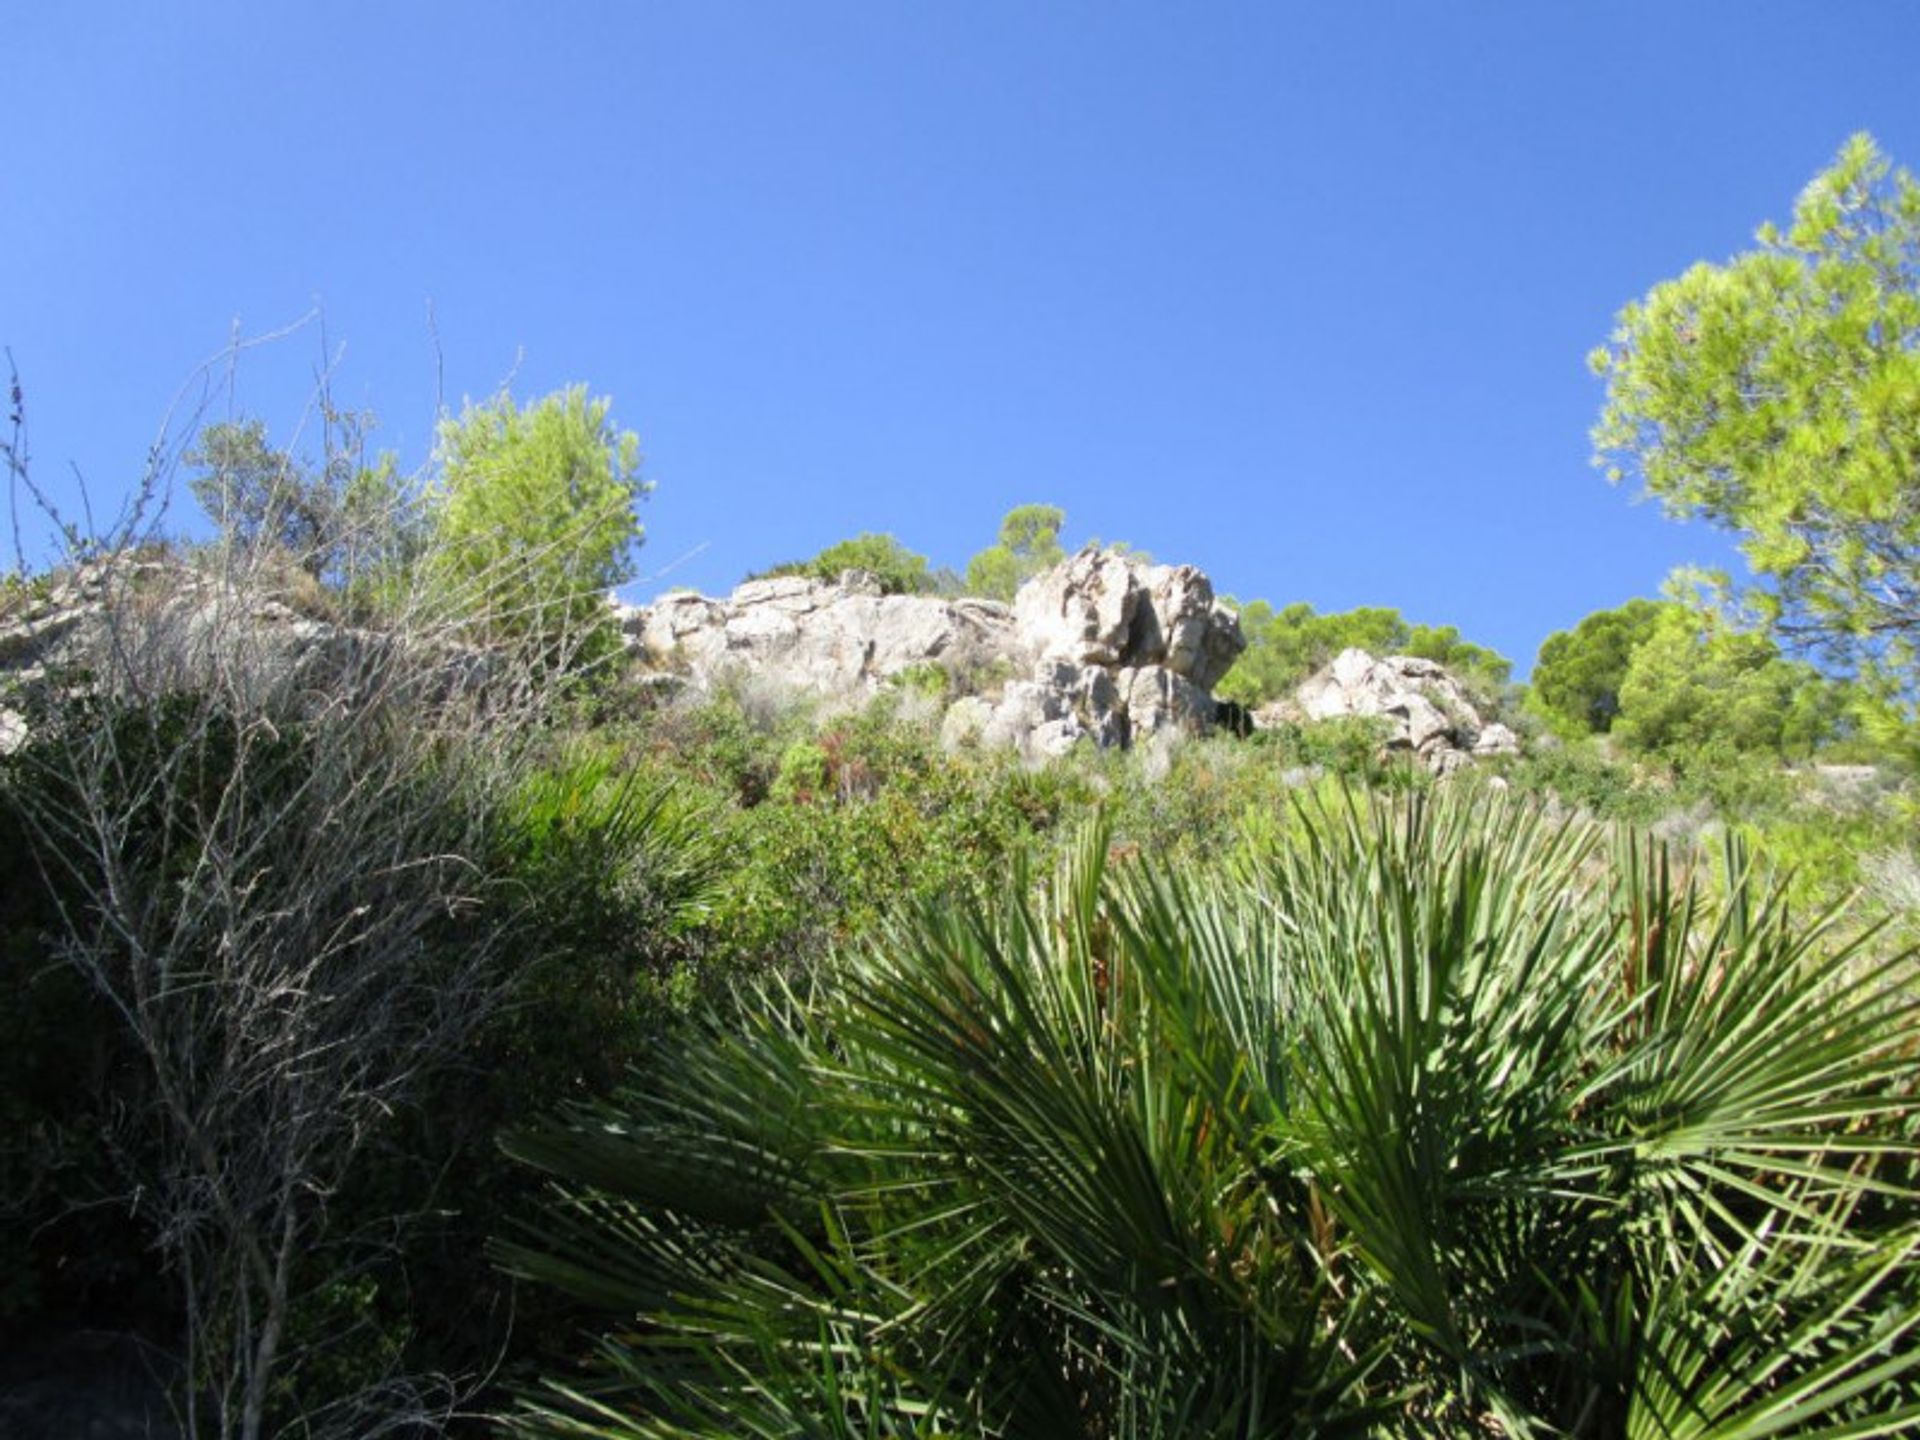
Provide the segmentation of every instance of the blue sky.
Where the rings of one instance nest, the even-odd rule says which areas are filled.
[[[1857,129],[1920,167],[1920,5],[1904,3],[1571,4],[613,3],[3,4],[7,139],[0,205],[0,332],[26,383],[36,474],[68,505],[83,474],[98,507],[125,491],[183,383],[235,330],[260,335],[323,306],[337,403],[370,407],[407,465],[427,457],[437,402],[587,381],[642,438],[653,493],[637,595],[678,583],[710,590],[863,529],[890,530],[940,562],[961,565],[1013,504],[1047,500],[1068,510],[1070,541],[1095,534],[1203,566],[1227,592],[1332,607],[1390,604],[1529,661],[1544,634],[1657,585],[1674,564],[1724,559],[1726,544],[1609,488],[1587,462],[1600,388],[1583,364],[1621,304],[1691,263],[1739,251]],[[214,406],[258,415],[293,440],[324,349],[319,323],[245,354]]]

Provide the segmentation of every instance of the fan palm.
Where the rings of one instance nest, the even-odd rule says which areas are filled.
[[[1097,826],[1047,886],[1014,875],[1002,906],[924,910],[802,989],[768,985],[740,1019],[708,1024],[618,1097],[508,1138],[512,1153],[560,1178],[551,1223],[501,1254],[514,1270],[569,1287],[617,1313],[583,1379],[553,1383],[515,1416],[524,1433],[554,1436],[1714,1436],[1895,1434],[1920,1420],[1920,1208],[1913,1139],[1915,993],[1909,963],[1835,913],[1802,920],[1733,840],[1712,888],[1677,873],[1663,851],[1507,803],[1455,796],[1303,809],[1287,841],[1229,875],[1171,874],[1113,860]]]

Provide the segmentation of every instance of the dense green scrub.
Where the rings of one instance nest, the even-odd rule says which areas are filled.
[[[1544,836],[1542,814],[1663,828],[1683,869],[1716,853],[1730,831],[1747,840],[1796,901],[1819,905],[1871,886],[1835,924],[1850,936],[1878,918],[1912,923],[1907,797],[1897,771],[1881,770],[1858,792],[1832,793],[1759,757],[1684,772],[1591,740],[1440,781],[1379,751],[1379,732],[1362,721],[1199,740],[1123,755],[1087,751],[1035,771],[998,752],[939,749],[934,712],[909,685],[885,692],[865,709],[832,711],[730,691],[658,704],[615,684],[586,689],[508,755],[488,752],[483,782],[444,785],[445,812],[415,835],[423,854],[456,848],[472,871],[461,906],[423,930],[413,963],[430,979],[487,936],[500,1000],[376,1123],[328,1189],[300,1263],[275,1414],[305,1416],[400,1375],[490,1376],[490,1394],[575,1372],[584,1318],[577,1300],[499,1272],[482,1257],[486,1241],[534,1225],[543,1179],[498,1153],[496,1135],[630,1085],[643,1095],[687,1067],[679,1035],[790,1012],[794,994],[835,997],[840,973],[861,974],[902,938],[902,914],[980,925],[1027,900],[1097,816],[1121,874],[1207,888],[1237,874],[1236,907],[1262,892],[1248,878],[1321,844],[1304,816],[1350,792],[1493,803],[1514,835]],[[177,1341],[177,1276],[167,1267],[160,1220],[132,1181],[160,1163],[145,1122],[154,1075],[108,999],[71,963],[88,856],[50,853],[28,818],[49,808],[59,731],[0,765],[0,1026],[0,1103],[6,1115],[0,1330],[16,1338],[74,1325],[138,1330],[166,1348]],[[175,813],[141,801],[141,762],[120,768],[132,852],[164,832],[176,847],[167,866],[138,870],[157,905],[194,892],[196,853],[216,838],[187,797],[240,791],[260,807],[333,741],[282,718],[274,742],[236,769],[235,735],[182,696],[92,719],[133,733],[195,785],[174,791]],[[227,897],[237,929],[270,887]],[[1696,888],[1719,905],[1726,879],[1702,862]],[[1606,845],[1587,839],[1578,876],[1597,875]],[[449,749],[442,781],[466,764]]]
[[[1115,845],[1106,826],[1082,828],[1049,885],[1010,871],[991,897],[911,911],[850,952],[692,1027],[617,1097],[509,1134],[507,1150],[565,1182],[546,1219],[499,1250],[509,1267],[577,1293],[608,1311],[604,1337],[581,1372],[558,1375],[516,1412],[527,1435],[1675,1435],[1904,1433],[1920,1413],[1912,967],[1826,916],[1801,920],[1737,840],[1725,845],[1714,899],[1682,877],[1660,848],[1459,789],[1431,801],[1303,803],[1287,833],[1213,869]]]

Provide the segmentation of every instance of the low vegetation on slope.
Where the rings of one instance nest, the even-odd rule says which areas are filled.
[[[642,494],[636,442],[582,389],[522,406],[504,395],[446,422],[424,477],[368,457],[361,420],[328,412],[325,458],[302,465],[247,421],[207,427],[187,456],[220,537],[204,546],[68,533],[73,562],[0,584],[0,1353],[70,1378],[74,1338],[106,1332],[136,1343],[155,1390],[135,1423],[194,1437],[416,1437],[510,1426],[530,1436],[1895,1435],[1920,1424],[1920,1093],[1915,688],[1916,185],[1860,139],[1803,196],[1792,226],[1631,306],[1606,353],[1602,457],[1674,505],[1736,532],[1761,582],[1590,615],[1549,641],[1525,691],[1498,654],[1386,608],[1243,607],[1250,651],[1209,700],[1129,751],[1070,735],[1050,764],[940,731],[944,671],[913,667],[828,701],[737,676],[704,687],[634,670],[605,588],[629,575]],[[1297,683],[1348,644],[1409,652],[1392,674],[1447,666],[1499,742],[1436,774],[1366,712],[1312,722]],[[959,576],[874,533],[789,568],[822,579],[861,565],[875,593],[1010,596],[1064,556],[1059,509],[1020,506]],[[20,493],[34,495],[17,438],[0,455]]]
[[[567,1183],[537,1234],[501,1247],[511,1269],[571,1289],[614,1316],[588,1373],[526,1402],[517,1430],[545,1436],[829,1435],[1134,1436],[1569,1434],[1652,1436],[1756,1434],[1791,1425],[1857,1435],[1903,1433],[1920,1415],[1920,1193],[1913,1149],[1911,956],[1881,959],[1828,915],[1797,919],[1742,844],[1728,842],[1714,901],[1659,848],[1456,792],[1439,801],[1301,808],[1290,836],[1224,874],[1115,857],[1103,826],[1084,831],[1052,885],[915,913],[829,969],[757,991],[741,1017],[703,1023],[636,1085],[507,1138],[507,1151]]]

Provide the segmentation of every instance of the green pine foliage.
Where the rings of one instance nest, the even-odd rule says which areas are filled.
[[[965,587],[968,594],[1010,603],[1022,583],[1066,558],[1060,538],[1066,515],[1058,506],[1028,503],[1011,510],[1002,518],[996,544],[976,554],[969,562],[965,574]]]
[[[609,400],[592,398],[582,384],[521,407],[504,392],[442,423],[438,439],[439,473],[429,501],[431,576],[457,612],[487,615],[491,628],[577,647],[604,625],[606,592],[633,575],[632,551],[644,535],[636,507],[649,488],[639,475],[638,437],[611,424]]]
[[[1570,631],[1554,632],[1542,643],[1528,684],[1529,705],[1558,733],[1568,738],[1609,732],[1621,708],[1620,691],[1637,648],[1652,635],[1665,606],[1660,602],[1636,598],[1616,609],[1591,613]]]
[[[1619,710],[1611,729],[1628,749],[1659,756],[1684,769],[1745,752],[1804,759],[1838,732],[1845,717],[1845,694],[1807,665],[1783,659],[1772,641],[1762,634],[1728,630],[1705,617],[1676,607],[1659,617],[1633,653],[1618,688]]]
[[[1920,293],[1920,180],[1894,165],[1865,134],[1854,136],[1801,194],[1786,227],[1762,226],[1755,249],[1721,264],[1700,263],[1623,310],[1610,342],[1591,357],[1607,384],[1606,406],[1593,435],[1597,461],[1614,480],[1636,475],[1675,517],[1699,517],[1734,534],[1754,575],[1742,595],[1777,634],[1875,678],[1911,701],[1916,639],[1920,636]]]
[[[1228,599],[1237,608],[1247,648],[1216,690],[1222,697],[1252,707],[1287,696],[1294,687],[1347,648],[1360,648],[1376,656],[1406,654],[1437,661],[1491,698],[1500,695],[1511,673],[1511,663],[1496,652],[1463,639],[1455,627],[1408,623],[1396,609],[1360,606],[1348,611],[1320,614],[1303,601],[1276,610],[1266,601],[1256,599],[1243,605]]]

